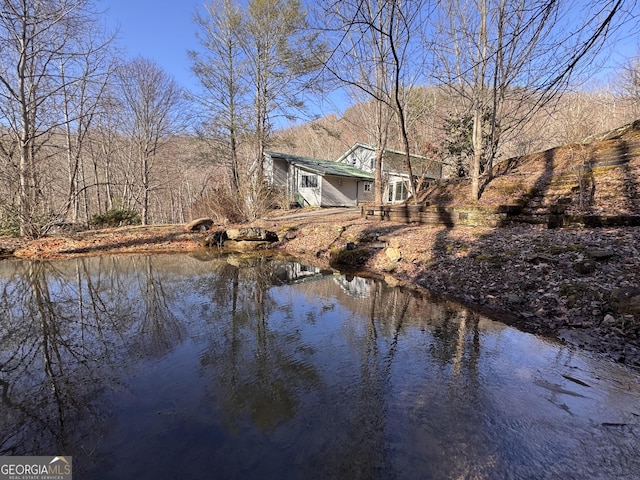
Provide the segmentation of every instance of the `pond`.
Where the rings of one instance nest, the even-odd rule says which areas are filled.
[[[76,479],[184,479],[193,478],[288,479],[637,478],[640,473],[640,385],[635,371],[549,340],[524,333],[459,306],[390,287],[376,280],[331,273],[276,258],[204,257],[181,255],[109,256],[47,262],[0,261],[0,455],[72,455]]]

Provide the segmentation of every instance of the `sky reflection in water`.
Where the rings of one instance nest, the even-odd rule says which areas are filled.
[[[58,262],[0,262],[0,397],[0,455],[72,455],[78,478],[382,478],[635,478],[640,471],[639,440],[640,391],[636,374],[621,367],[513,329],[450,303],[436,302],[369,279],[321,273],[298,264],[273,259],[201,258],[178,255],[85,258]]]

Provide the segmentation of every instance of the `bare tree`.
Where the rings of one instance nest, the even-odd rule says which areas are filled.
[[[450,87],[457,96],[465,101],[467,111],[473,119],[472,130],[473,157],[470,173],[472,180],[471,198],[476,201],[480,192],[479,177],[484,170],[491,177],[492,164],[499,154],[500,145],[539,110],[548,105],[586,68],[590,66],[611,33],[631,18],[635,0],[617,0],[613,2],[586,2],[546,0],[531,1],[527,0],[453,0],[444,4],[433,30],[439,32],[437,65],[441,66],[436,72],[437,81]]]
[[[71,208],[72,214],[72,221],[77,222],[79,218],[81,194],[84,199],[84,216],[89,217],[88,184],[82,159],[90,133],[105,105],[104,98],[113,76],[113,60],[108,44],[101,44],[93,48],[89,48],[82,54],[66,59],[62,59],[60,63],[60,71],[62,79],[62,105],[65,123],[65,146],[67,161],[68,185],[65,207],[65,213]],[[98,179],[93,185],[98,186]]]
[[[390,88],[393,83],[387,60],[391,55],[388,42],[384,32],[388,27],[389,18],[381,12],[382,1],[374,0],[351,0],[342,2],[328,2],[322,5],[320,16],[327,21],[325,31],[331,39],[332,55],[326,60],[325,69],[338,80],[340,86],[346,87],[353,99],[372,100],[374,109],[372,127],[376,152],[374,176],[374,202],[381,205],[384,188],[382,173],[382,167],[384,151],[387,147],[390,123],[393,119]]]
[[[230,177],[230,187],[233,192],[238,192],[240,188],[240,174],[238,146],[239,137],[247,130],[243,118],[246,114],[246,106],[243,102],[248,88],[245,77],[246,73],[246,60],[242,55],[242,51],[239,34],[243,20],[243,13],[238,6],[233,4],[231,0],[215,0],[204,5],[204,12],[197,11],[194,16],[194,22],[199,29],[197,35],[203,48],[202,52],[190,51],[189,55],[192,61],[192,70],[198,78],[204,90],[204,94],[197,96],[196,100],[205,106],[207,116],[205,136],[213,135],[217,139],[221,139],[216,147],[223,150],[229,163]]]
[[[158,150],[169,137],[176,132],[183,93],[179,85],[155,63],[143,58],[137,58],[122,66],[118,74],[120,89],[122,95],[124,126],[126,130],[121,133],[130,139],[132,157],[136,159],[138,165],[141,185],[140,196],[142,224],[146,225],[149,221],[149,195],[154,188],[151,175]]]
[[[300,0],[251,0],[248,5],[247,17],[241,33],[242,45],[249,67],[249,81],[253,97],[253,122],[256,174],[258,181],[262,181],[264,175],[263,168],[264,151],[269,142],[275,117],[293,118],[304,108],[303,95],[313,88],[313,73],[321,66],[317,59],[322,57],[323,48],[316,40],[316,35],[311,32]]]
[[[629,102],[631,111],[634,119],[640,118],[640,56],[636,56],[628,60],[621,70],[619,77],[618,83],[623,97]]]
[[[120,125],[122,117],[120,111],[122,107],[116,98],[112,84],[102,99],[102,106],[93,124],[90,141],[85,150],[85,157],[90,164],[88,167],[91,171],[94,185],[96,186],[94,198],[95,204],[94,213],[101,214],[105,211],[113,209],[116,200],[114,163],[117,159],[122,148],[119,133],[125,129]]]
[[[16,198],[3,198],[4,207],[13,208],[20,221],[20,233],[24,235],[39,235],[38,217],[44,217],[46,206],[43,201],[43,177],[40,170],[50,151],[53,135],[72,119],[60,115],[64,85],[76,84],[78,79],[63,75],[62,67],[71,59],[101,47],[90,41],[100,30],[90,9],[90,0],[52,0],[45,2],[29,0],[4,0],[0,12],[0,113],[4,119],[3,138],[0,142],[0,151],[6,168],[14,170],[18,185]]]
[[[427,11],[429,2],[421,0],[402,1],[398,0],[385,1],[379,0],[350,0],[342,2],[326,2],[322,10],[323,24],[329,18],[327,30],[331,35],[333,53],[324,66],[342,85],[373,100],[376,106],[374,120],[376,134],[375,203],[381,203],[384,187],[382,179],[382,159],[387,146],[390,123],[396,120],[405,155],[405,169],[409,177],[409,193],[415,195],[417,186],[411,163],[411,151],[409,133],[408,102],[415,83],[423,73],[421,68],[423,53],[417,50],[419,43],[414,40],[422,28],[422,15]]]
[[[238,207],[246,218],[256,218],[267,204],[268,193],[265,189],[264,154],[278,117],[294,118],[305,110],[304,95],[314,88],[313,73],[320,67],[317,58],[321,56],[322,46],[317,43],[315,35],[310,33],[304,11],[299,0],[251,0],[245,8],[228,0],[219,0],[206,5],[205,12],[198,12],[195,17],[203,52],[190,52],[194,70],[204,89],[204,94],[199,97],[208,109],[207,125],[219,124],[222,128],[205,130],[206,135],[213,135],[213,157],[230,159],[231,177],[229,197],[235,196]]]

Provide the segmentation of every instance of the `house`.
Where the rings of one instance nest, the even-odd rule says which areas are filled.
[[[360,204],[374,201],[373,189],[376,149],[366,144],[357,143],[336,161],[331,161],[273,152],[264,152],[264,171],[270,184],[285,189],[288,198],[293,199],[302,206],[356,206]],[[386,203],[398,203],[406,200],[408,194],[409,176],[404,170],[405,154],[387,148],[383,156],[383,180],[385,184],[382,200]],[[442,162],[411,154],[411,158],[414,175],[424,184],[442,178]]]
[[[264,170],[268,180],[272,185],[285,189],[287,196],[295,200],[302,206],[334,207],[339,206],[356,206],[363,202],[373,201],[373,174],[346,163],[341,163],[273,152],[264,152]]]
[[[404,165],[405,159],[405,153],[386,148],[383,155],[382,172],[385,185],[383,193],[383,202],[388,203],[398,203],[406,200],[408,193],[409,176],[405,171]],[[361,143],[357,143],[352,147],[336,161],[369,173],[374,174],[376,153],[375,147]],[[442,178],[442,163],[422,156],[412,154],[410,156],[414,175],[424,184]]]

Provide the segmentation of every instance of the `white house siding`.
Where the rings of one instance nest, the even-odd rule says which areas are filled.
[[[383,203],[400,203],[406,198],[409,178],[407,174],[403,173],[404,165],[404,153],[389,150],[385,150],[383,161],[383,179],[384,184]],[[352,165],[371,174],[375,172],[375,157],[376,153],[373,147],[363,144],[356,144],[337,161]],[[427,169],[426,178],[438,179],[442,178],[442,164],[436,161],[430,162],[425,157],[411,156],[414,163],[415,173],[421,176],[423,167]],[[374,201],[372,192],[365,201],[365,196],[358,197],[360,202]]]
[[[323,179],[321,176],[302,170],[296,168],[295,171],[297,190],[298,194],[303,197],[306,203],[302,206],[321,206],[322,190]],[[315,176],[317,179],[317,187],[302,187],[302,175],[309,176]]]
[[[366,172],[373,173],[375,170],[375,150],[372,150],[363,146],[358,146],[352,150],[349,154],[338,160],[343,163],[352,165],[357,168]]]
[[[373,180],[366,172],[351,168],[342,165],[338,166],[333,162],[289,155],[265,152],[265,172],[267,179],[273,185],[280,187],[285,187],[290,198],[304,206],[355,206],[362,202],[369,202],[373,200]]]
[[[358,204],[373,202],[374,198],[374,181],[358,181]],[[366,190],[366,185],[369,185],[369,191]]]

